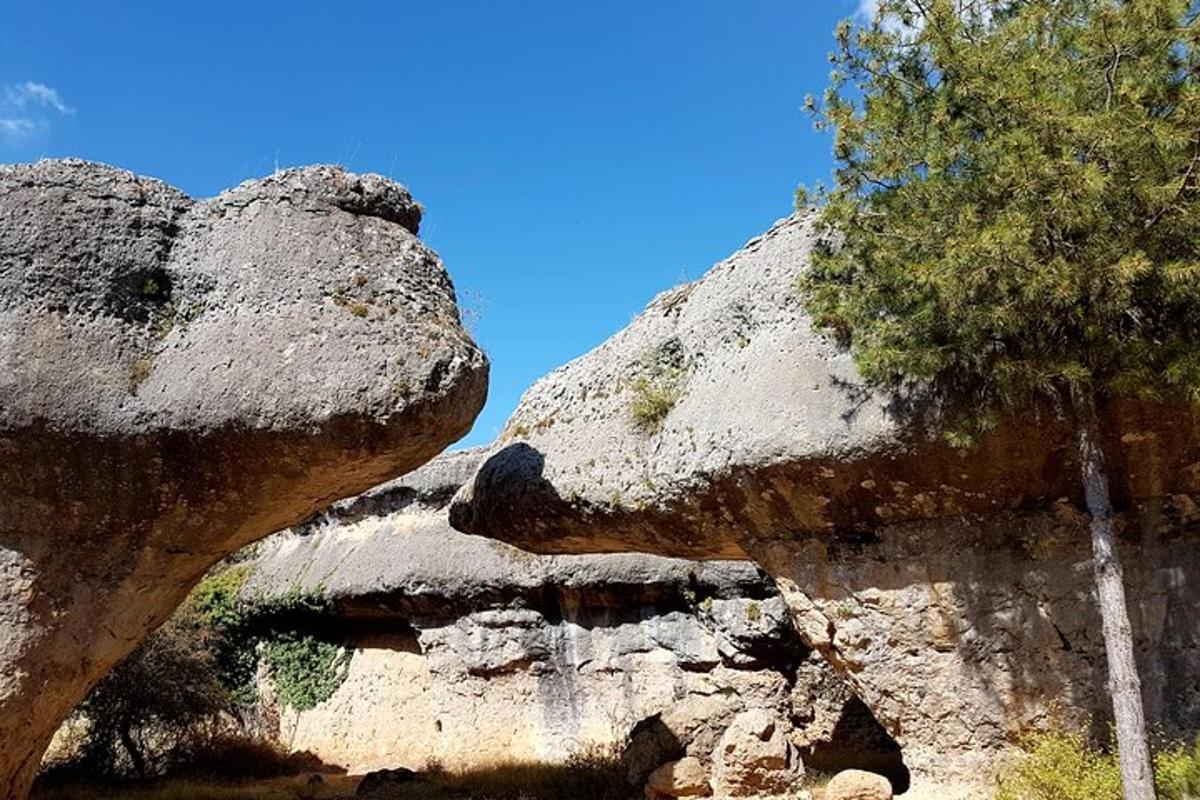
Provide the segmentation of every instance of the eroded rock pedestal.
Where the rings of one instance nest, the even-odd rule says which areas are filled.
[[[487,362],[460,326],[453,288],[438,258],[415,237],[421,211],[403,188],[387,180],[323,167],[284,172],[199,203],[158,181],[83,161],[0,167],[0,798],[24,797],[48,738],[89,687],[165,619],[209,566],[229,552],[342,498],[424,463],[469,428],[486,394]]]
[[[902,747],[919,780],[979,784],[1021,733],[1050,724],[1054,707],[1071,722],[1089,715],[1102,727],[1107,714],[1103,649],[1091,594],[1092,581],[1072,427],[1048,412],[1008,420],[970,451],[952,450],[934,430],[936,411],[920,396],[890,397],[863,386],[850,356],[811,328],[795,286],[815,241],[811,217],[801,214],[781,221],[698,281],[659,295],[633,323],[593,351],[547,375],[526,393],[497,446],[451,505],[451,522],[459,529],[506,540],[539,553],[572,553],[630,549],[686,557],[750,557],[780,584],[802,635],[827,658]],[[1125,403],[1102,408],[1103,444],[1123,518],[1122,551],[1150,718],[1173,733],[1200,728],[1200,701],[1194,680],[1200,635],[1196,495],[1200,494],[1200,414],[1194,407]]]

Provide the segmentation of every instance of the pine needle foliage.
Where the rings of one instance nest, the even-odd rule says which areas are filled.
[[[801,283],[812,318],[850,344],[867,382],[894,387],[921,384],[957,405],[955,431],[969,436],[987,429],[1001,412],[1048,397],[1057,403],[1082,390],[1099,400],[1119,395],[1200,400],[1200,38],[1197,3],[1186,0],[881,0],[879,14],[868,24],[843,23],[837,30],[831,84],[822,102],[806,101],[819,129],[832,129],[837,167],[833,187],[816,191],[820,225],[830,234]]]

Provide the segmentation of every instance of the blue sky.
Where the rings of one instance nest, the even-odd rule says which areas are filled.
[[[421,233],[446,262],[477,336],[494,364],[489,403],[464,445],[488,442],[499,431],[523,390],[544,373],[594,347],[626,324],[656,292],[699,275],[790,210],[793,187],[829,175],[830,146],[800,110],[804,95],[824,90],[835,23],[856,12],[860,0],[610,0],[455,0],[281,3],[54,0],[0,4],[0,162],[78,155],[165,179],[198,198],[281,167],[324,161],[389,175],[407,185],[427,209]]]

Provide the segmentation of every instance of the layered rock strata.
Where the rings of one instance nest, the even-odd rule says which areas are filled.
[[[641,555],[536,556],[495,541],[456,532],[447,523],[446,506],[457,487],[478,467],[483,451],[446,454],[410,475],[372,490],[262,544],[242,595],[256,602],[286,595],[320,593],[337,618],[326,626],[351,653],[346,679],[330,698],[311,709],[273,708],[274,731],[286,745],[357,773],[400,766],[419,770],[433,762],[452,769],[483,769],[509,762],[567,763],[583,754],[617,757],[634,792],[654,770],[685,756],[704,766],[704,785],[723,745],[731,745],[716,784],[738,786],[745,796],[762,796],[764,788],[799,785],[806,752],[820,761],[833,748],[859,766],[903,769],[899,752],[887,749],[887,736],[868,715],[860,731],[835,730],[855,698],[821,660],[799,642],[781,595],[750,562],[697,562]],[[757,759],[770,761],[774,774],[761,787],[746,779]],[[262,695],[273,697],[271,677],[264,675]]]

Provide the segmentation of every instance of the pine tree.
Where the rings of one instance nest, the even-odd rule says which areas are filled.
[[[1150,800],[1154,790],[1141,696],[1097,420],[1106,403],[1119,396],[1200,402],[1200,11],[1192,0],[883,0],[871,23],[839,25],[831,85],[822,102],[807,101],[819,128],[834,130],[835,185],[819,190],[820,220],[835,244],[819,253],[801,283],[813,319],[849,343],[864,379],[878,386],[922,386],[947,408],[946,434],[956,446],[968,446],[1006,414],[1048,406],[1074,422],[1093,548],[1125,800]]]

